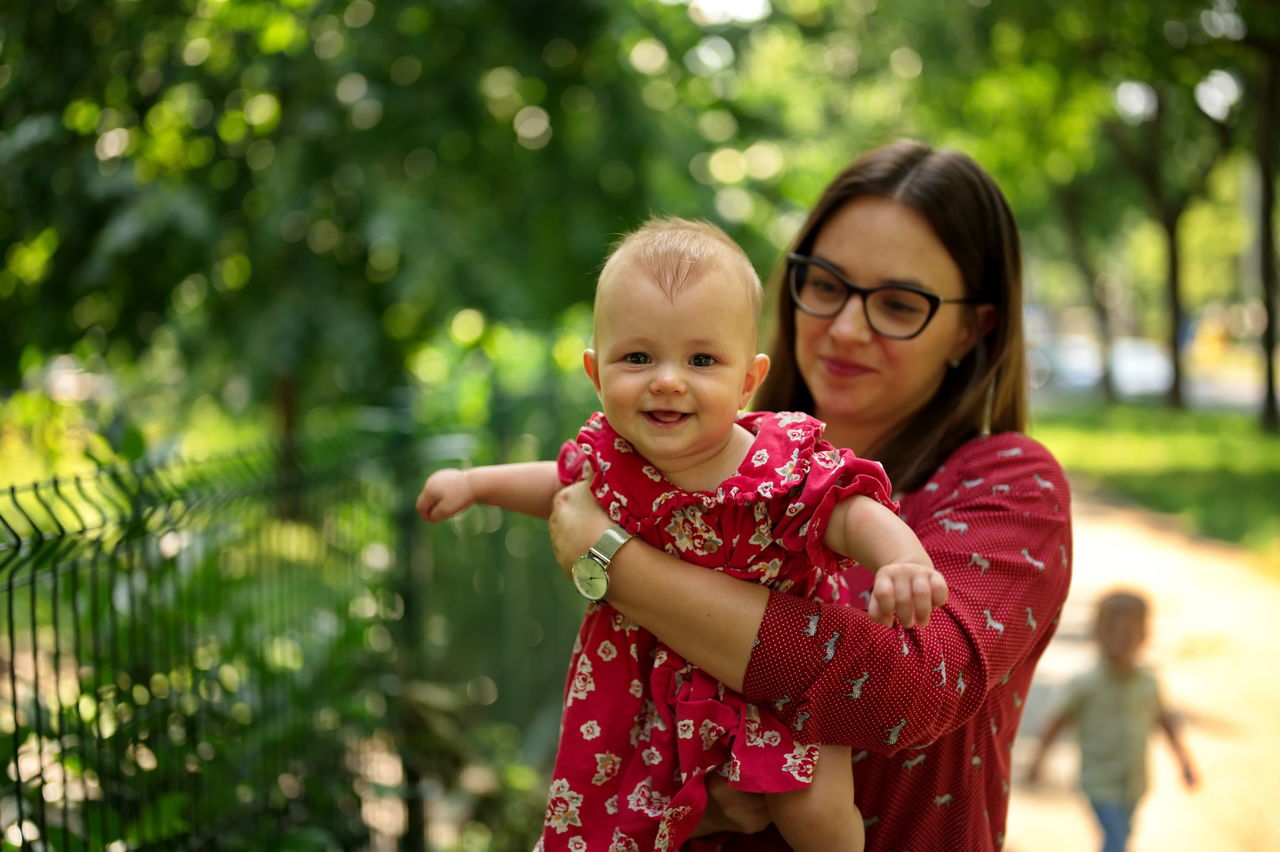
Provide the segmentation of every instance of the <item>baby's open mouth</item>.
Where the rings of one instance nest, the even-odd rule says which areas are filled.
[[[669,410],[654,410],[643,412],[643,415],[650,420],[663,425],[671,425],[679,422],[692,415],[688,413]]]

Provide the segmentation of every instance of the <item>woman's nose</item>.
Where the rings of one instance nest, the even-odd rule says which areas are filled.
[[[853,293],[837,315],[832,318],[828,333],[839,339],[864,341],[870,339],[873,334],[867,319],[862,295]]]

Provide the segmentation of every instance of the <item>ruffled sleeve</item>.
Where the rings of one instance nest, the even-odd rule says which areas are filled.
[[[561,448],[557,460],[557,473],[562,484],[567,485],[583,480],[583,474],[587,459],[574,441],[565,441]]]
[[[596,412],[586,421],[574,441],[563,444],[557,464],[558,475],[567,484],[579,481],[586,481],[594,497],[611,519],[634,535],[655,523],[645,508],[647,502],[636,498],[638,480],[646,470],[645,480],[651,484],[654,480],[665,481],[610,425],[602,412]]]
[[[897,513],[898,506],[891,496],[891,485],[881,465],[877,462],[857,457],[852,451],[837,449],[820,437],[825,425],[804,413],[781,412],[773,416],[772,429],[761,423],[755,458],[767,472],[783,497],[769,501],[774,540],[787,550],[805,554],[811,563],[825,573],[836,573],[852,563],[825,546],[824,540],[835,506],[843,500],[855,496],[869,496]]]
[[[590,480],[594,473],[591,458],[597,438],[603,432],[604,418],[602,413],[597,412],[588,419],[575,440],[567,441],[562,445],[557,460],[557,472],[562,483],[568,485],[586,479]]]

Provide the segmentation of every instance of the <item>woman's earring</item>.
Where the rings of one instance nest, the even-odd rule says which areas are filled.
[[[960,363],[960,358],[953,358],[948,361],[950,368],[954,369],[958,367]]]

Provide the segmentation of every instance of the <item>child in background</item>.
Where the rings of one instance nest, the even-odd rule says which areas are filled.
[[[768,357],[755,351],[761,285],[744,252],[720,230],[704,223],[664,218],[650,222],[619,243],[600,273],[595,304],[594,348],[583,357],[603,406],[553,462],[439,471],[427,479],[416,506],[426,520],[442,521],[478,501],[544,518],[560,485],[585,478],[616,524],[574,568],[575,584],[592,603],[584,618],[570,666],[560,740],[540,849],[677,849],[690,837],[706,807],[706,773],[719,772],[740,789],[767,794],[771,817],[796,850],[862,850],[863,825],[854,803],[849,748],[803,744],[803,715],[793,732],[768,708],[747,703],[606,604],[608,562],[633,534],[686,560],[803,596],[839,586],[849,558],[877,573],[867,612],[886,625],[897,615],[905,628],[927,621],[930,610],[946,601],[946,586],[912,531],[897,517],[883,468],[821,440],[823,424],[802,413],[739,413],[768,370]],[[799,625],[795,628],[812,636],[817,624]]]
[[[1028,772],[1028,782],[1036,784],[1047,751],[1064,728],[1073,722],[1077,729],[1081,759],[1080,786],[1092,805],[1103,835],[1102,852],[1122,852],[1126,849],[1136,807],[1147,788],[1147,746],[1150,733],[1157,724],[1167,736],[1180,765],[1185,784],[1192,789],[1198,777],[1178,733],[1175,717],[1164,707],[1155,673],[1136,659],[1147,634],[1148,604],[1144,598],[1134,593],[1121,591],[1109,594],[1098,604],[1095,633],[1100,658],[1094,668],[1070,681],[1062,707],[1049,719]]]

